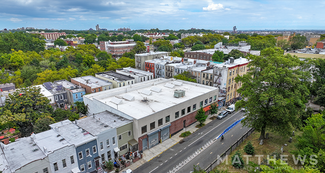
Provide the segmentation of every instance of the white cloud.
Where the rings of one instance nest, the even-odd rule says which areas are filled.
[[[78,8],[71,8],[66,11],[72,12],[79,11],[82,9]]]
[[[296,17],[299,19],[303,19],[303,17],[301,16]]]
[[[77,20],[75,18],[71,18],[70,16],[69,20]]]
[[[228,8],[225,8],[225,10],[230,11],[232,9]]]
[[[109,19],[111,17],[99,17],[99,19]]]
[[[33,18],[33,20],[51,20],[48,18]]]
[[[224,6],[223,5],[219,3],[219,4],[210,3],[208,6],[209,7],[203,7],[203,10],[210,11],[219,10],[224,8]]]
[[[182,18],[182,20],[185,20],[189,18],[187,18]]]
[[[23,21],[21,19],[17,18],[10,18],[10,21],[14,22],[18,22]]]
[[[84,17],[82,16],[81,15],[79,20],[88,20]]]

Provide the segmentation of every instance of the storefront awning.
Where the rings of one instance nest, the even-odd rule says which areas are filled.
[[[210,105],[204,108],[202,109],[206,112],[209,111],[211,106]]]
[[[159,132],[159,130],[155,130],[157,131],[154,131],[148,134],[148,136],[150,136]]]
[[[78,167],[76,167],[72,169],[71,172],[74,173],[80,173],[81,172]]]
[[[136,140],[134,139],[131,140],[127,142],[132,146],[137,145],[138,144]]]
[[[163,130],[171,126],[171,124],[169,124],[165,126],[160,129],[161,130]]]
[[[121,150],[117,147],[115,147],[114,149],[114,153],[115,151],[116,153],[120,151]]]

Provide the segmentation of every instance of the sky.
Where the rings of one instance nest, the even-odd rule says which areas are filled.
[[[178,30],[194,28],[218,30],[232,30],[232,26],[237,26],[238,30],[291,29],[325,29],[325,0],[0,0],[0,30],[5,28],[10,29],[15,29],[19,27],[26,27],[63,29],[84,30],[91,28],[95,29],[95,25],[99,24],[100,28],[106,28],[110,30],[128,26],[132,29],[149,29],[153,28]]]

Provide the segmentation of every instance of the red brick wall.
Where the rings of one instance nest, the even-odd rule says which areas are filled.
[[[212,54],[209,54],[201,52],[185,52],[185,54],[184,58],[195,59],[205,60],[207,61],[212,60]]]
[[[316,48],[320,48],[323,49],[324,47],[324,43],[322,42],[317,42]]]
[[[101,51],[105,51],[105,41],[100,41],[100,49]]]
[[[138,150],[141,151],[142,151],[143,146],[142,143],[142,139],[147,138],[147,146],[149,146],[148,139],[148,135],[145,135],[139,138],[138,139]]]
[[[154,65],[156,64],[152,63],[145,62],[145,71],[149,71],[153,73],[153,78],[155,78],[155,74]]]
[[[101,92],[102,91],[103,91],[102,87],[94,88],[92,88],[88,86],[78,82],[72,79],[71,78],[71,83],[78,85],[79,85],[86,90],[86,94],[94,93],[91,91],[95,89],[97,93],[98,91],[99,93],[99,88]]]

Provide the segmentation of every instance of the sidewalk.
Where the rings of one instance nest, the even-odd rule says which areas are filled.
[[[151,148],[144,151],[143,152],[142,159],[141,159],[122,170],[123,171],[127,170],[128,169],[134,170],[140,166],[158,156],[170,148],[177,144],[180,140],[184,139],[183,137],[179,137],[181,134],[182,133],[186,131],[190,131],[192,133],[199,129],[195,127],[199,124],[199,122],[195,122],[195,123],[174,135],[170,138],[159,144]],[[210,123],[213,120],[209,119],[213,116],[216,116],[216,114],[212,115],[209,115],[206,120],[205,123],[206,124]],[[226,109],[226,107],[223,107],[218,110],[218,113]]]

